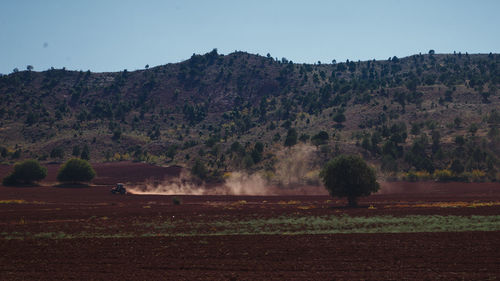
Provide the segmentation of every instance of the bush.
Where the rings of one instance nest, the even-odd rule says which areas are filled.
[[[294,146],[297,142],[298,135],[296,129],[292,128],[290,128],[287,133],[287,135],[285,139],[284,146],[289,147]]]
[[[403,178],[408,181],[414,182],[424,180],[428,180],[432,178],[432,177],[430,173],[426,171],[409,171],[408,173],[404,174]]]
[[[443,170],[435,170],[433,174],[433,176],[436,180],[441,181],[451,181],[455,179],[453,172],[449,170],[445,169]]]
[[[176,197],[172,197],[172,203],[175,205],[180,205],[182,204],[182,200],[180,198]]]
[[[22,183],[27,184],[35,182],[40,180],[46,177],[47,173],[47,169],[39,164],[38,160],[29,159],[14,165],[14,171],[2,180],[3,185],[10,186],[20,184]]]
[[[94,170],[90,164],[86,160],[74,158],[67,161],[59,170],[57,177],[58,180],[62,182],[70,182],[74,183],[79,182],[89,182],[94,178],[96,174]]]
[[[357,206],[357,198],[361,196],[367,196],[374,192],[378,191],[380,186],[376,180],[375,170],[368,166],[364,160],[361,157],[352,155],[340,155],[327,163],[320,173],[320,176],[326,188],[332,197],[347,197],[350,206]]]
[[[474,170],[473,170],[470,172],[463,173],[464,177],[468,178],[469,181],[474,182],[482,182],[486,180],[486,173],[480,170],[476,170],[478,169]]]
[[[329,138],[329,137],[328,133],[324,131],[321,131],[315,135],[311,138],[311,142],[315,145],[318,146],[324,144],[326,144]]]

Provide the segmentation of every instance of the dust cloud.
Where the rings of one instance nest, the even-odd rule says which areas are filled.
[[[193,183],[189,174],[185,172],[178,177],[164,181],[160,183],[147,182],[139,186],[128,187],[128,191],[133,194],[144,195],[248,195],[262,196],[269,195],[323,195],[327,194],[326,190],[319,184],[318,169],[315,169],[314,156],[317,148],[309,145],[300,144],[291,148],[287,148],[280,151],[275,156],[274,172],[267,171],[261,171],[251,174],[241,171],[229,173],[222,184],[216,186],[202,185]]]
[[[275,167],[276,174],[273,180],[279,184],[285,186],[302,185],[307,183],[311,184],[315,183],[319,184],[319,177],[314,160],[317,148],[313,146],[304,144],[298,144],[296,146],[282,150],[277,155],[277,160]]]

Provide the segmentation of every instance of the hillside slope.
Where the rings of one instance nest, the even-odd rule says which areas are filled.
[[[448,170],[455,174],[476,173],[476,178],[495,180],[498,176],[500,148],[499,133],[500,116],[499,111],[500,55],[438,54],[415,55],[404,58],[394,57],[384,61],[333,62],[329,64],[296,64],[284,58],[280,60],[241,52],[221,56],[215,49],[204,55],[195,55],[183,62],[139,70],[110,73],[95,73],[51,69],[43,72],[21,71],[0,77],[0,157],[5,162],[25,158],[37,158],[48,161],[58,161],[87,153],[92,161],[110,161],[131,159],[169,165],[198,166],[201,178],[220,177],[224,171],[244,170],[251,171],[263,170],[276,174],[279,165],[287,155],[308,152],[308,170],[316,170],[328,159],[340,153],[361,153],[387,176],[395,176],[398,172]]]

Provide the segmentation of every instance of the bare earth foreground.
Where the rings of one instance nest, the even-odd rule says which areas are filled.
[[[367,280],[463,280],[500,280],[500,183],[469,184],[461,183],[384,183],[381,193],[360,200],[361,208],[349,209],[341,207],[346,203],[323,195],[243,196],[175,196],[182,203],[174,204],[173,196],[149,195],[111,195],[108,189],[116,182],[137,184],[144,181],[157,181],[178,175],[180,169],[155,167],[138,163],[95,164],[98,175],[92,187],[69,188],[52,187],[58,165],[49,165],[49,177],[38,187],[0,187],[0,280]],[[12,167],[0,166],[0,178]]]

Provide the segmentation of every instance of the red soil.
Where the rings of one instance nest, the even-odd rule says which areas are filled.
[[[371,234],[278,236],[244,236],[200,237],[93,239],[60,240],[0,241],[0,248],[3,253],[0,259],[0,279],[5,280],[286,280],[484,280],[499,278],[500,274],[499,232],[467,232],[463,233]]]
[[[140,183],[145,180],[160,180],[180,174],[180,168],[164,168],[127,162],[93,165],[99,176],[94,182],[102,186],[80,188],[36,187],[0,187],[0,200],[26,200],[21,204],[0,204],[0,232],[13,233],[78,233],[105,230],[113,226],[122,231],[138,234],[135,238],[89,238],[67,239],[29,238],[22,240],[0,239],[0,280],[252,280],[395,280],[408,279],[419,280],[490,279],[500,277],[500,232],[416,233],[310,235],[255,235],[164,237],[139,237],[143,230],[137,228],[138,223],[154,223],[176,218],[191,223],[202,221],[241,220],[289,215],[318,216],[334,214],[356,216],[391,215],[395,216],[418,215],[500,215],[500,205],[471,208],[418,207],[418,205],[442,202],[500,202],[500,183],[473,184],[457,183],[384,183],[381,193],[361,199],[362,208],[352,209],[343,208],[345,201],[323,196],[178,196],[182,201],[182,205],[173,205],[172,196],[134,195],[110,195],[109,188],[116,182]],[[56,165],[49,165],[49,177],[41,185],[47,185],[55,181]],[[0,177],[8,172],[8,167],[0,166]],[[301,206],[315,206],[309,209],[300,209]],[[245,199],[245,204],[234,204]]]

